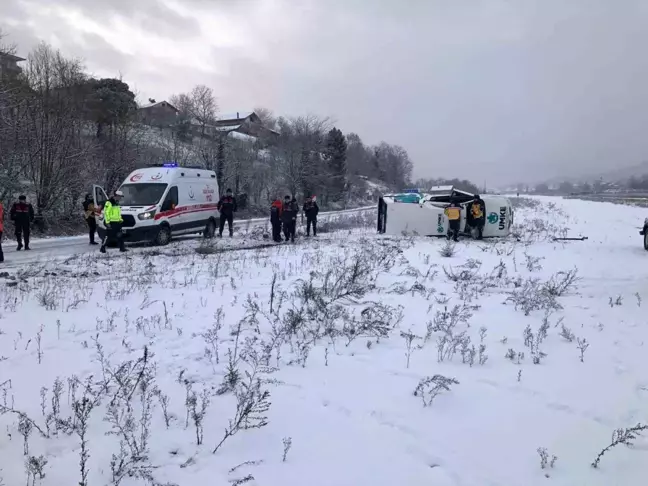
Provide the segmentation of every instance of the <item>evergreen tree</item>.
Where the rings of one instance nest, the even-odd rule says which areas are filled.
[[[330,178],[328,185],[328,191],[332,201],[339,201],[344,199],[346,189],[347,169],[346,160],[347,162],[347,143],[346,138],[342,132],[337,128],[333,128],[328,133],[325,157]]]

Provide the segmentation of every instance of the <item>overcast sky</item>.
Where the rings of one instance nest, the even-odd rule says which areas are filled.
[[[493,185],[521,180],[532,181],[586,171],[599,172],[648,161],[648,0],[55,0],[0,0],[0,24],[25,55],[40,39],[49,42],[69,55],[82,57],[90,71],[100,76],[123,76],[143,101],[150,97],[160,100],[203,83],[215,89],[222,112],[235,112],[263,106],[285,116],[312,113],[333,117],[342,130],[358,132],[367,143],[384,141],[405,146],[415,163],[415,177],[455,176]]]

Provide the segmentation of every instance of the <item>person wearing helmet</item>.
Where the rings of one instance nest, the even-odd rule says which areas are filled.
[[[95,238],[96,229],[97,227],[94,202],[91,194],[86,194],[83,204],[84,218],[88,227],[89,233],[90,245],[97,245]]]
[[[100,249],[101,253],[106,253],[106,245],[109,239],[113,239],[117,241],[120,252],[124,252],[128,251],[125,247],[122,235],[122,231],[123,220],[121,214],[121,208],[118,204],[123,196],[123,191],[117,190],[111,198],[104,204],[104,221],[106,229],[106,233],[103,239]]]
[[[24,246],[25,250],[30,250],[29,244],[30,242],[30,226],[34,219],[34,210],[32,205],[28,203],[25,195],[20,195],[18,202],[14,203],[10,212],[10,217],[15,225],[15,235],[18,242],[17,251],[23,250],[23,240],[24,238]]]

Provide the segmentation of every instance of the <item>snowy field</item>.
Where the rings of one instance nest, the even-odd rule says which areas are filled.
[[[254,245],[255,238],[206,246],[191,241],[163,249],[144,249],[127,255],[87,253],[12,268],[0,278],[0,485],[102,485],[395,486],[521,486],[548,485],[581,486],[644,485],[648,476],[648,440],[625,429],[648,423],[648,339],[646,254],[638,230],[646,210],[603,203],[543,198],[517,201],[515,236],[506,241],[464,241],[451,248],[441,239],[376,236],[373,218],[356,220],[357,229],[332,231],[294,245]],[[559,243],[552,236],[589,236],[587,241]]]

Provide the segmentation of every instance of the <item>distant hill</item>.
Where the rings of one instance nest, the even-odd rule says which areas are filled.
[[[548,184],[555,184],[565,181],[574,183],[581,182],[591,182],[602,179],[607,182],[614,182],[625,181],[633,176],[640,177],[644,175],[648,175],[648,160],[641,163],[626,167],[615,168],[615,169],[603,172],[591,174],[586,174],[576,177],[556,177],[545,182]]]

